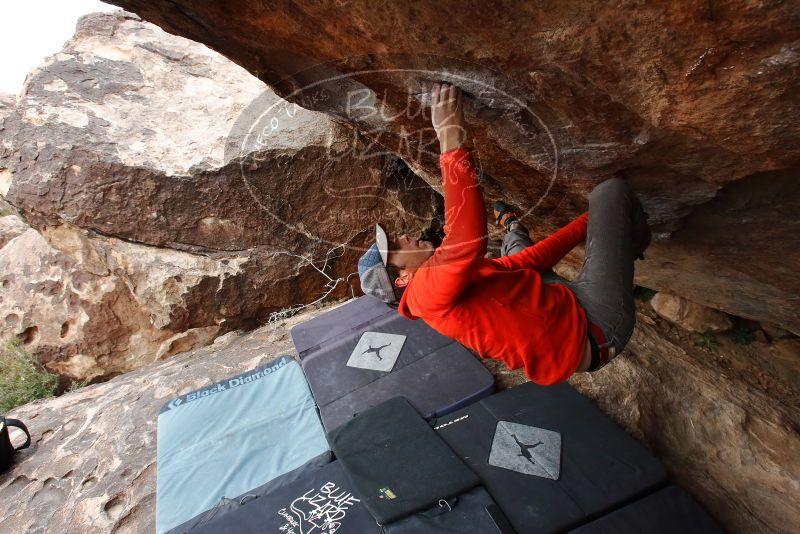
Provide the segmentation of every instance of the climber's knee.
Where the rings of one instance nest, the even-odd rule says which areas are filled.
[[[627,182],[619,178],[611,178],[599,184],[594,188],[590,196],[590,200],[597,200],[601,199],[605,200],[613,198],[628,197],[632,192]]]

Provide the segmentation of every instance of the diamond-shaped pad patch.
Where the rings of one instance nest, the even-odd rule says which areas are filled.
[[[348,360],[346,366],[383,372],[391,372],[398,358],[406,339],[404,335],[375,332],[366,332],[362,335]]]
[[[512,470],[519,473],[558,480],[560,473],[561,445],[561,435],[553,431],[506,421],[498,421],[489,457],[489,464],[496,467]]]

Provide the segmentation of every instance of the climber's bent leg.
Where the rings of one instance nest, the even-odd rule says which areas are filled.
[[[529,231],[520,224],[516,224],[514,229],[509,231],[504,235],[501,246],[501,256],[509,256],[521,251],[529,246],[533,245],[533,242],[529,235]]]
[[[590,195],[589,216],[586,245],[586,257],[580,274],[576,281],[568,283],[586,312],[588,320],[601,329],[606,341],[599,349],[609,347],[609,359],[621,352],[629,341],[635,324],[635,308],[633,296],[634,253],[638,252],[633,237],[642,233],[641,225],[645,218],[639,201],[625,181],[614,178],[599,184]],[[596,360],[590,370],[595,370],[598,366]]]

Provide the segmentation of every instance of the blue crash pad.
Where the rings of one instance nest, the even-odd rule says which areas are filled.
[[[269,364],[178,397],[165,404],[158,416],[156,523],[157,533],[165,532],[210,509],[224,497],[235,497],[301,465],[329,449],[311,392],[299,364],[285,356]]]

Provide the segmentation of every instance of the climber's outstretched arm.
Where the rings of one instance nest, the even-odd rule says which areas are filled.
[[[485,208],[482,193],[477,181],[477,174],[470,150],[464,147],[466,134],[461,91],[451,85],[436,85],[433,92],[432,121],[440,142],[442,152],[440,158],[445,204],[445,238],[433,255],[415,275],[415,285],[427,288],[415,304],[427,314],[441,314],[450,309],[469,281],[477,260],[486,254],[487,237]]]

